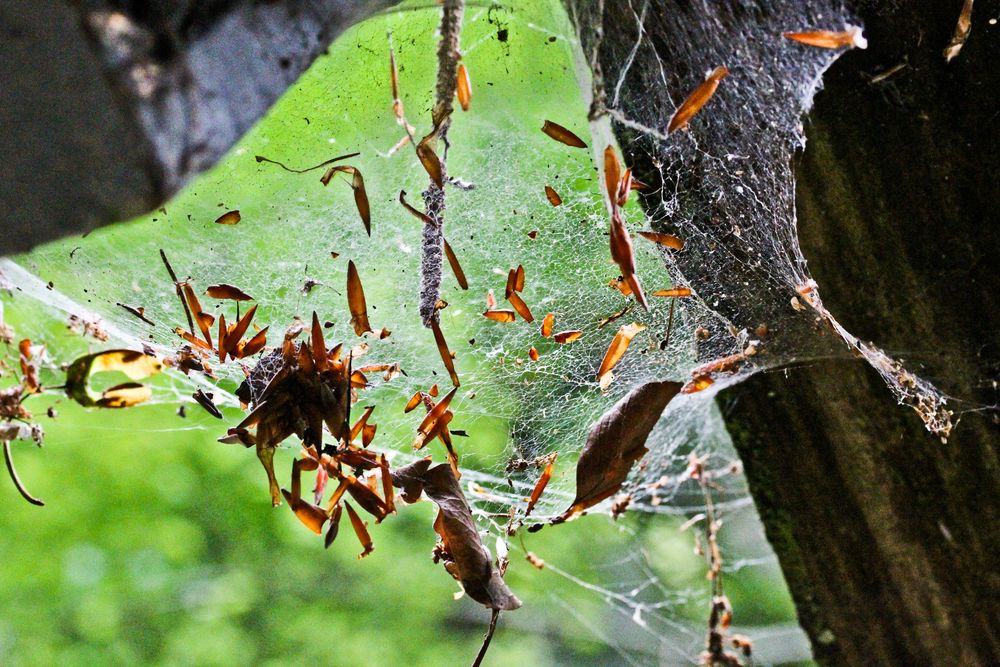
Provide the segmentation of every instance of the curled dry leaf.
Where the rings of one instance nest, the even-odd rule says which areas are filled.
[[[668,134],[685,127],[694,115],[709,101],[716,91],[720,82],[729,72],[725,66],[719,66],[713,70],[703,82],[693,90],[677,109],[671,118],[668,125]]]
[[[148,386],[132,382],[118,385],[97,394],[90,389],[89,380],[96,373],[108,371],[120,371],[133,380],[142,379],[160,372],[163,364],[154,356],[130,350],[109,350],[83,356],[75,360],[67,370],[65,389],[68,396],[84,407],[124,408],[144,402],[150,397],[151,391]]]
[[[830,31],[824,30],[800,32],[784,32],[783,37],[807,45],[819,48],[831,49],[848,48],[858,48],[865,49],[868,41],[864,38],[861,27],[849,26],[843,31]],[[970,9],[972,3],[969,0]]]
[[[215,224],[230,225],[237,225],[241,220],[241,215],[239,210],[233,210],[228,212],[227,212],[215,220]]]
[[[570,330],[559,332],[554,334],[554,339],[556,343],[562,344],[566,344],[574,342],[582,336],[582,331],[578,330]]]
[[[457,98],[463,111],[468,111],[470,107],[472,94],[471,85],[471,81],[466,67],[463,63],[459,63],[457,70],[456,93]]]
[[[958,56],[962,48],[970,35],[972,26],[971,21],[971,17],[973,6],[973,0],[964,0],[963,4],[953,35],[943,52],[946,62],[950,62],[954,57]],[[865,46],[859,47],[864,49],[867,44],[865,41]],[[861,29],[857,29],[859,34]]]
[[[402,489],[400,496],[405,502],[412,504],[418,501],[423,491],[424,482],[423,477],[433,462],[429,456],[424,458],[392,471],[391,476],[393,486]]]
[[[424,493],[438,506],[439,512],[433,526],[443,544],[443,549],[439,553],[445,562],[445,568],[461,585],[466,594],[472,599],[494,610],[515,610],[523,604],[509,589],[494,566],[490,554],[484,546],[459,483],[449,465],[441,464],[427,470],[421,477]]]
[[[513,287],[514,291],[519,292],[524,291],[525,281],[525,270],[522,264],[518,266],[515,271]]]
[[[349,308],[352,316],[351,323],[357,336],[361,336],[366,332],[372,332],[368,318],[366,302],[362,284],[355,263],[351,260],[348,264],[347,279],[347,295]]]
[[[436,224],[434,220],[424,213],[415,208],[407,202],[405,198],[406,194],[405,190],[401,190],[399,196],[399,202],[409,213],[426,224],[434,225]]]
[[[249,301],[253,298],[235,286],[225,284],[210,285],[206,290],[206,295],[212,298],[222,300]]]
[[[597,374],[597,380],[602,383],[602,389],[606,387],[604,379],[619,362],[628,348],[632,340],[639,332],[643,331],[646,327],[637,323],[630,324],[621,326],[609,346],[603,359]]]
[[[562,143],[572,147],[583,148],[587,148],[587,144],[575,134],[566,128],[549,120],[545,120],[543,124],[542,131],[551,138]]]
[[[549,185],[545,185],[544,188],[546,196],[551,205],[555,207],[560,206],[562,202],[560,195]]]
[[[350,504],[345,501],[344,505],[346,509],[353,528],[363,548],[362,553],[358,555],[358,559],[363,559],[373,551],[373,543],[364,521],[360,517]]]
[[[602,416],[592,428],[580,456],[576,471],[576,496],[570,507],[552,523],[558,523],[572,518],[598,503],[614,495],[620,490],[632,467],[647,451],[645,444],[649,434],[668,404],[681,391],[681,383],[665,381],[644,384],[631,391]]]
[[[323,185],[326,186],[338,172],[352,175],[352,181],[351,185],[354,195],[357,210],[369,237],[371,234],[371,225],[370,206],[365,187],[364,180],[362,173],[355,167],[347,165],[335,166],[328,169],[320,179]]]
[[[437,403],[427,414],[421,423],[418,427],[418,433],[413,442],[414,449],[420,449],[436,435],[442,432],[441,422],[447,423],[448,419],[445,416],[458,387],[456,386]]]
[[[672,234],[649,231],[639,231],[638,234],[642,237],[650,241],[669,248],[680,250],[684,248],[684,243],[682,239]]]
[[[501,309],[497,310],[490,310],[484,311],[483,316],[496,322],[507,323],[511,323],[515,321],[515,312],[512,310]]]
[[[201,406],[211,415],[219,419],[223,419],[223,415],[214,402],[212,393],[207,393],[202,389],[198,389],[192,396],[197,403]]]
[[[423,138],[416,147],[416,153],[422,165],[432,181],[440,188],[443,188],[443,169],[439,158],[435,151],[434,146],[437,138],[436,129]]]
[[[529,350],[528,353],[529,358],[533,361],[538,361],[540,356],[536,348],[532,346]]]

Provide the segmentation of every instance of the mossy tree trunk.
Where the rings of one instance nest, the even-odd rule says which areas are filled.
[[[799,238],[826,305],[848,330],[889,350],[948,394],[960,423],[946,444],[931,436],[913,410],[896,405],[883,380],[863,360],[821,360],[784,372],[761,373],[721,397],[753,494],[819,662],[826,665],[1000,665],[1000,460],[1000,433],[991,412],[975,409],[998,403],[995,383],[1000,367],[1000,78],[996,28],[990,28],[984,11],[976,15],[970,40],[955,61],[946,64],[941,51],[952,34],[962,3],[901,0],[894,3],[858,3],[852,8],[864,23],[870,49],[841,58],[825,76],[825,85],[806,121],[807,149],[795,157]],[[635,40],[633,13],[626,0],[604,2],[602,59],[628,52]],[[681,35],[648,33],[669,21],[648,23],[647,37],[663,55]],[[640,175],[656,170],[639,151],[631,164]],[[655,0],[649,12],[685,11],[668,0]],[[872,75],[905,65],[885,80],[872,82]],[[617,71],[618,63],[604,61],[604,71]]]

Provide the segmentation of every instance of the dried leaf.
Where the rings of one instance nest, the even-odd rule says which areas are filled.
[[[241,220],[240,210],[233,210],[228,212],[227,212],[215,220],[215,224],[230,225],[237,225]]]
[[[566,344],[574,342],[582,336],[582,331],[578,330],[570,330],[559,332],[554,334],[554,339],[556,343],[562,344]]]
[[[463,270],[452,248],[446,239],[443,239],[443,248],[451,268],[461,289],[468,290],[468,283]]]
[[[686,287],[677,287],[663,290],[658,290],[652,293],[652,296],[659,297],[689,297],[692,293],[691,289]]]
[[[456,93],[458,100],[463,111],[468,111],[470,107],[472,94],[471,85],[471,81],[467,69],[463,63],[459,63],[457,70]]]
[[[603,359],[597,374],[597,380],[599,381],[617,365],[629,346],[634,336],[645,329],[646,327],[637,323],[621,326],[609,346]]]
[[[438,350],[444,364],[449,373],[450,378],[454,386],[458,387],[460,383],[455,367],[453,358],[446,341],[440,329],[440,325],[437,319],[433,319],[431,323],[432,332],[433,332]]]
[[[554,323],[554,313],[548,312],[544,318],[541,327],[540,332],[542,336],[547,338],[551,336],[552,334]]]
[[[237,358],[244,358],[257,353],[266,345],[266,335],[269,327],[265,327],[252,338],[244,343],[239,344],[237,348]]]
[[[213,398],[213,394],[206,394],[203,389],[198,389],[192,396],[198,404],[202,406],[210,415],[219,419],[224,418],[221,412],[215,404]]]
[[[572,147],[583,148],[587,148],[587,144],[575,134],[566,128],[549,120],[545,120],[542,129],[545,134],[555,140]]]
[[[402,489],[400,496],[406,502],[411,504],[418,501],[423,491],[424,482],[423,477],[433,460],[429,456],[392,471],[391,476],[393,486]]]
[[[630,235],[617,209],[612,216],[610,235],[610,249],[612,258],[620,268],[624,280],[627,284],[639,303],[648,311],[648,305],[639,280],[635,273],[635,265],[634,252]]]
[[[671,234],[648,231],[639,231],[638,234],[642,237],[650,241],[670,248],[679,250],[683,248],[684,244],[683,240],[676,236]]]
[[[526,560],[534,567],[539,570],[544,569],[545,565],[545,561],[532,552],[528,550],[525,554]]]
[[[551,457],[535,485],[529,499],[525,512],[525,518],[529,515],[537,503],[554,473],[554,466],[558,453],[556,452]]]
[[[859,48],[863,49],[867,47],[867,42],[862,33],[862,28],[855,26],[847,26],[845,31],[830,31],[784,32],[783,36],[788,39],[814,47],[827,49],[852,48]],[[972,4],[971,0],[966,0],[970,10]]]
[[[246,301],[253,300],[251,296],[234,286],[226,284],[218,284],[210,286],[206,289],[206,295],[212,298],[222,300],[227,300]]]
[[[422,165],[432,181],[440,188],[443,188],[443,169],[439,158],[434,149],[437,137],[436,132],[433,131],[423,138],[416,147],[416,153]]]
[[[621,166],[614,148],[609,143],[604,152],[604,173],[605,189],[609,199],[616,208],[618,197],[618,188],[621,177]]]
[[[444,415],[448,410],[450,403],[457,391],[458,387],[456,386],[437,403],[427,414],[418,427],[418,433],[413,442],[414,449],[420,449],[431,439],[437,425]]]
[[[694,115],[709,101],[716,91],[720,82],[729,73],[725,65],[716,68],[709,74],[705,81],[695,88],[678,108],[670,119],[667,130],[668,134],[685,127]]]
[[[416,217],[426,224],[435,225],[434,220],[424,213],[415,208],[405,200],[406,192],[401,189],[399,196],[399,202],[405,209],[415,217]]]
[[[530,323],[534,321],[533,315],[526,304],[517,292],[513,292],[508,298],[508,300],[511,304],[516,312],[525,320]]]
[[[545,185],[544,188],[546,196],[551,205],[555,207],[560,206],[562,202],[560,195],[551,187],[549,185]]]
[[[514,280],[513,289],[515,292],[519,292],[523,291],[525,284],[525,271],[523,265],[518,265],[515,271],[515,276]]]
[[[360,278],[353,260],[348,262],[347,281],[347,293],[349,308],[352,316],[351,323],[357,336],[361,336],[366,332],[372,332],[368,317],[364,292]]]
[[[324,542],[325,548],[329,548],[333,543],[339,532],[339,525],[342,514],[343,506],[340,504],[336,504],[329,518],[330,524],[325,537]]]
[[[618,492],[625,481],[633,465],[647,452],[645,442],[667,405],[681,389],[681,383],[666,381],[646,383],[633,390],[606,412],[591,429],[577,465],[576,474],[576,497],[565,513],[553,522],[558,523],[569,519]]]
[[[533,361],[537,361],[540,356],[536,348],[532,346],[529,350],[528,353],[529,358]]]
[[[439,512],[433,527],[440,537],[447,555],[446,569],[461,585],[466,594],[472,599],[494,610],[515,610],[523,604],[509,589],[494,566],[489,552],[483,545],[476,525],[459,483],[451,469],[446,463],[427,470],[422,476],[424,493],[438,506]]]
[[[363,552],[358,555],[358,559],[362,559],[371,553],[374,547],[372,541],[365,524],[350,504],[345,501],[343,506],[345,506],[354,531],[363,548]]]
[[[149,319],[144,314],[144,307],[135,307],[122,303],[116,303],[117,306],[120,307],[144,322],[155,327],[155,323]]]
[[[208,344],[210,349],[212,345],[211,333],[209,328],[214,321],[208,313],[204,313],[199,300],[193,289],[189,283],[183,282],[181,286],[186,303],[194,315],[204,339]]]
[[[514,322],[516,318],[513,310],[500,309],[498,310],[488,310],[483,313],[485,317],[494,321],[504,323],[509,323]]]
[[[234,358],[238,356],[238,345],[243,336],[248,329],[257,309],[257,304],[248,309],[234,326],[231,332],[226,334],[226,351]]]
[[[150,389],[143,385],[128,383],[116,386],[97,394],[89,388],[89,378],[96,373],[108,371],[120,371],[133,380],[141,379],[160,372],[163,364],[154,356],[129,350],[109,350],[83,356],[75,360],[67,370],[65,389],[68,396],[84,407],[94,407],[117,408],[129,407],[147,400],[150,395]]]

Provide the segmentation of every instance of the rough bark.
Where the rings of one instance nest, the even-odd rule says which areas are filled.
[[[0,254],[23,251],[38,243],[144,213],[160,205],[194,175],[212,166],[253,124],[343,29],[396,0],[237,0],[134,2],[126,0],[53,1],[7,0],[0,4],[0,65],[4,74],[0,94],[0,149],[4,162],[4,178],[0,179],[0,210],[3,214]]]
[[[980,665],[1000,663],[1000,577],[995,566],[1000,548],[1000,435],[989,414],[966,413],[947,445],[930,436],[912,410],[896,405],[881,378],[865,362],[845,359],[814,362],[790,371],[757,375],[722,397],[753,494],[819,662],[830,665]],[[983,16],[974,16],[972,36],[958,58],[946,65],[942,55],[963,4],[900,0],[892,4],[860,2],[853,8],[864,21],[870,48],[839,61],[828,74],[807,122],[808,149],[794,161],[800,241],[825,303],[847,329],[894,352],[953,397],[956,411],[997,403],[993,381],[1000,366],[1000,283],[995,266],[1000,253],[1000,154],[997,129],[998,50]],[[610,59],[628,51],[635,39],[634,17],[628,0],[606,0],[603,5],[567,1],[580,12],[603,11],[602,68],[606,75],[621,66]],[[692,35],[668,33],[679,22],[660,18],[694,11],[684,2],[653,0],[646,32],[668,68],[672,45]],[[738,11],[707,4],[696,11],[714,29]],[[638,175],[657,173],[649,152],[637,149],[628,156]],[[767,16],[766,3],[744,2],[738,12]],[[872,83],[872,76],[903,62],[908,65],[884,81]],[[636,135],[617,125],[626,143]]]

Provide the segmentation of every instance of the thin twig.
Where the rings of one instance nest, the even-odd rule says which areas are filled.
[[[42,500],[34,497],[28,492],[19,478],[14,466],[10,449],[10,440],[4,440],[3,445],[4,457],[9,474],[15,486],[24,499],[31,504],[38,506],[43,506],[46,504]]]
[[[489,647],[496,628],[497,623],[500,611],[497,609],[493,609],[492,612],[490,624],[479,652],[474,662],[472,667],[480,667],[481,664]]]
[[[441,182],[447,181],[446,164],[449,145],[447,135],[454,107],[453,102],[456,93],[458,62],[460,58],[460,35],[464,11],[464,0],[445,0],[440,28],[441,38],[438,47],[438,70],[435,101],[432,113],[433,134],[444,143],[445,149],[440,156]],[[438,317],[436,306],[440,298],[443,263],[443,235],[444,211],[446,207],[444,190],[431,179],[429,186],[423,193],[426,213],[434,222],[433,226],[424,224],[421,247],[421,281],[419,311],[424,326],[429,328]]]
[[[273,160],[257,154],[255,158],[258,163],[264,162],[276,165],[289,172],[301,174],[316,170],[334,163],[360,155],[359,151],[332,158],[314,166],[301,169],[292,168],[279,161]]]
[[[194,327],[192,315],[182,291],[181,284],[167,258],[163,249],[160,249],[159,252],[162,260],[167,270],[170,277],[174,283],[176,295],[180,299],[186,315],[189,327],[189,331],[194,335]]]

